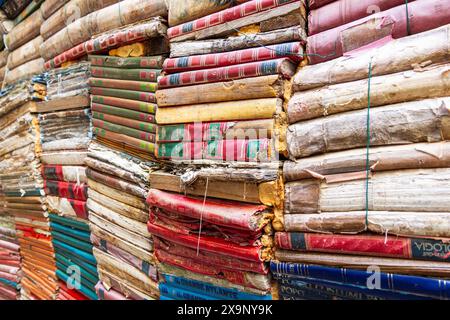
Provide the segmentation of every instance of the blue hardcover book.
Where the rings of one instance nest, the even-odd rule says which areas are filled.
[[[88,288],[82,284],[81,283],[79,291],[87,297],[93,300],[98,300],[97,294],[95,293],[95,289],[93,290]],[[56,275],[63,281],[67,283],[69,276],[59,270],[56,270]]]
[[[83,231],[70,227],[65,226],[55,222],[51,222],[50,225],[52,229],[52,231],[56,231],[72,237],[85,242],[89,243],[91,242],[90,237],[90,233],[85,231]]]
[[[56,252],[56,260],[61,262],[67,265],[71,265],[74,264],[80,266],[94,276],[97,276],[97,273],[96,264],[94,264],[88,263],[72,255],[67,255],[64,253],[60,252]]]
[[[165,296],[170,297],[176,300],[218,300],[210,296],[197,293],[171,286],[165,283],[159,283],[159,285],[160,293]]]
[[[366,287],[361,287],[320,280],[303,278],[303,279],[279,279],[280,287],[280,293],[284,288],[288,295],[290,290],[295,293],[295,289],[302,288],[306,288],[316,292],[326,293],[333,297],[337,297],[344,300],[427,300],[432,299],[414,295],[374,289],[370,289]]]
[[[270,262],[271,271],[274,273],[297,276],[310,279],[317,279],[345,284],[349,284],[366,287],[369,278],[374,276],[373,272],[359,270],[312,265],[300,264],[295,263],[277,262]],[[439,299],[449,299],[450,295],[450,281],[441,279],[386,273],[381,272],[376,276],[379,280],[379,289],[397,292],[401,292]]]
[[[167,283],[174,287],[176,287],[201,294],[207,295],[218,299],[225,300],[272,300],[271,295],[260,295],[249,293],[243,292],[236,289],[220,287],[207,283],[196,280],[165,274],[162,274],[162,279]]]
[[[72,219],[66,218],[53,214],[49,214],[49,217],[52,222],[56,222],[63,225],[85,231],[90,232],[89,225],[86,223]]]

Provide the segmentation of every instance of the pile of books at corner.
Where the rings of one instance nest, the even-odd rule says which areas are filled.
[[[287,141],[290,160],[284,164],[285,194],[285,213],[282,226],[275,235],[277,249],[271,269],[280,286],[280,296],[284,299],[449,299],[449,244],[450,155],[449,84],[448,37],[450,25],[450,2],[437,0],[410,2],[407,10],[403,1],[371,1],[383,10],[371,16],[363,4],[350,7],[350,12],[340,10],[349,1],[339,0],[319,8],[318,1],[311,2],[308,45],[307,50],[311,64],[300,69],[293,79],[293,95],[287,107],[289,123]],[[375,22],[393,18],[392,23],[379,28]]]
[[[49,222],[46,215],[44,186],[40,171],[41,167],[39,156],[40,149],[38,121],[36,115],[31,113],[35,109],[36,101],[42,100],[46,94],[45,80],[40,76],[36,76],[29,80],[25,80],[9,86],[2,91],[0,96],[0,128],[1,132],[0,153],[0,181],[5,197],[6,210],[7,214],[14,216],[18,240],[20,245],[20,252],[22,260],[21,299],[55,299],[58,287],[55,274],[54,252],[51,238]]]
[[[272,284],[267,263],[272,257],[272,233],[271,222],[275,211],[283,212],[280,197],[279,162],[276,155],[283,140],[279,133],[286,124],[283,108],[285,87],[302,58],[305,20],[303,3],[299,1],[256,1],[224,2],[218,5],[204,0],[192,5],[192,1],[170,1],[168,37],[171,43],[170,58],[164,62],[164,73],[158,82],[156,119],[158,124],[157,157],[164,165],[164,170],[151,172],[151,188],[147,201],[150,207],[149,231],[154,235],[155,253],[159,263],[161,299],[272,299]]]
[[[19,244],[17,240],[15,228],[14,218],[6,213],[4,202],[4,197],[2,189],[0,184],[0,300],[14,300],[18,299],[20,290],[20,280],[21,276],[20,265],[21,258],[20,260]]]
[[[42,174],[46,196],[46,204],[49,215],[52,239],[56,257],[56,274],[59,280],[60,289],[58,299],[71,300],[98,299],[94,288],[98,281],[96,266],[96,261],[93,255],[88,222],[87,202],[87,182],[85,160],[92,135],[90,107],[88,89],[90,63],[82,62],[66,68],[54,69],[47,73],[47,94],[46,101],[38,104],[38,119],[41,149]]]
[[[88,166],[87,176],[89,185],[88,196],[88,207],[94,254],[97,260],[100,280],[96,287],[99,299],[106,300],[151,300],[159,298],[158,277],[153,250],[153,240],[147,229],[148,208],[145,202],[149,188],[149,173],[158,166],[151,160],[155,160],[155,140],[156,132],[155,113],[157,109],[155,93],[157,86],[157,78],[160,74],[162,65],[168,51],[168,43],[161,34],[156,34],[140,41],[127,43],[127,45],[109,50],[108,55],[90,55],[91,70],[90,87],[95,141],[91,144],[86,162]]]

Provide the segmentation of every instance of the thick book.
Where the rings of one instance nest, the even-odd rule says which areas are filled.
[[[93,112],[98,112],[112,115],[131,119],[141,121],[152,123],[155,123],[155,116],[152,114],[136,111],[129,109],[111,106],[93,102],[91,107]]]
[[[430,260],[450,262],[450,239],[437,240],[421,238],[412,238],[376,235],[349,235],[327,234],[301,233],[294,233],[280,232],[275,234],[275,239],[277,247],[282,249],[315,252],[378,256],[407,259],[413,259]]]
[[[303,278],[317,279],[353,285],[366,286],[369,277],[374,276],[374,272],[342,268],[336,268],[323,266],[302,264],[281,262],[276,262],[272,261],[270,264],[271,270],[274,274],[278,274],[288,276],[295,276]],[[450,281],[441,279],[395,274],[379,272],[379,284],[381,290],[400,291],[413,294],[440,299],[450,299]]]
[[[153,133],[146,132],[135,129],[125,126],[120,125],[97,119],[94,118],[92,121],[93,126],[98,128],[102,128],[116,133],[122,134],[133,137],[139,139],[151,142],[155,142],[157,136]]]
[[[94,127],[93,132],[96,136],[118,143],[124,148],[131,147],[143,152],[152,154],[153,155],[155,151],[155,144],[150,142],[120,134],[101,128]]]
[[[201,141],[219,140],[248,139],[256,139],[271,138],[275,125],[275,121],[272,119],[264,119],[260,120],[236,121],[210,122],[201,122],[165,125],[158,126],[158,142],[178,142]]]
[[[157,83],[140,81],[128,80],[115,79],[95,78],[89,78],[89,86],[92,87],[110,88],[115,89],[120,89],[136,91],[147,92],[156,92],[157,88]]]
[[[143,131],[152,133],[156,133],[157,129],[157,125],[153,123],[150,123],[121,117],[95,111],[92,114],[93,119],[96,119],[123,126]]]
[[[167,34],[170,39],[198,31],[215,26],[228,23],[233,24],[233,21],[239,19],[273,9],[296,1],[297,0],[253,0],[228,9],[223,10],[192,21],[188,22],[172,27],[167,30]]]
[[[154,251],[165,251],[170,252],[170,254],[200,262],[208,265],[219,266],[226,269],[237,271],[247,271],[267,275],[269,271],[268,265],[262,261],[256,262],[246,260],[238,259],[218,253],[213,253],[202,250],[196,250],[195,248],[191,248],[172,242],[162,240],[154,236],[153,242],[154,242]]]
[[[346,285],[346,284],[310,279],[282,278],[275,275],[275,279],[277,279],[279,284],[281,294],[287,294],[295,297],[299,291],[314,292],[322,295],[345,300],[428,300],[431,299],[401,292],[388,291],[384,290],[370,289],[367,287]]]
[[[217,225],[246,231],[250,233],[256,232],[261,230],[270,222],[266,213],[270,212],[265,205],[255,205],[234,201],[214,199],[207,199],[205,202],[203,198],[190,197],[180,194],[167,192],[155,189],[150,189],[146,202],[151,208],[159,208],[169,212],[177,213],[190,218],[201,219],[206,222]]]
[[[165,296],[170,297],[176,300],[217,300],[219,299],[213,297],[196,292],[193,292],[189,290],[177,287],[175,287],[165,283],[159,283],[159,287],[160,293],[164,295]]]
[[[158,143],[157,157],[161,159],[182,160],[200,160],[205,159],[209,160],[226,161],[255,162],[270,162],[274,157],[272,141],[268,139],[264,139],[248,140],[243,139],[239,140],[216,140],[200,142]]]
[[[87,199],[87,184],[83,183],[79,184],[75,183],[60,181],[44,180],[44,189],[46,194],[59,197],[77,200],[86,201]]]
[[[208,252],[214,253],[245,260],[257,262],[263,261],[263,259],[268,257],[263,257],[263,248],[259,246],[240,246],[224,240],[205,236],[199,238],[197,235],[187,235],[179,234],[154,223],[153,217],[150,217],[150,220],[147,225],[148,227],[148,231],[153,235],[161,238],[190,248],[202,250]]]
[[[91,94],[96,95],[114,97],[132,100],[142,101],[150,103],[156,103],[156,97],[155,93],[151,92],[147,92],[128,90],[117,89],[113,88],[91,87]]]
[[[156,250],[155,256],[160,263],[183,269],[186,272],[194,275],[198,278],[199,274],[207,278],[210,277],[237,285],[264,291],[267,294],[271,287],[270,277],[267,275],[256,274],[251,272],[241,271],[226,268],[219,266],[209,265],[197,260],[177,256],[169,252]],[[202,276],[200,279],[204,279]]]
[[[97,104],[106,105],[114,107],[122,108],[153,114],[155,114],[157,110],[157,104],[133,100],[114,97],[103,96],[99,96],[93,95],[92,98],[92,104]]]
[[[52,180],[70,182],[87,182],[85,174],[86,167],[82,166],[74,166],[52,165],[47,164],[41,166],[41,173],[43,178],[47,180]]]

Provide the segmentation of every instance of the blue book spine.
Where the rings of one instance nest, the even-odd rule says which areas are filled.
[[[297,276],[310,279],[318,279],[366,287],[368,279],[374,275],[372,272],[359,270],[302,264],[281,262],[272,262],[270,266],[273,273],[283,274]],[[433,278],[386,273],[381,272],[377,276],[379,280],[380,290],[384,290],[409,293],[426,297],[430,297],[438,299],[450,299],[450,281],[446,280]]]
[[[165,296],[173,298],[176,300],[218,300],[210,296],[204,295],[186,290],[179,288],[171,286],[165,283],[160,283],[159,285],[160,293]]]
[[[191,279],[165,274],[163,274],[162,277],[166,283],[170,284],[171,286],[198,293],[224,300],[272,300],[271,295],[259,295],[243,292],[236,289],[226,288],[217,286],[207,283]]]
[[[325,281],[306,279],[280,279],[279,282],[281,288],[295,289],[298,288],[307,288],[319,292],[327,293],[333,297],[338,297],[344,300],[422,300],[426,300],[431,299],[413,295],[373,289],[365,288]]]

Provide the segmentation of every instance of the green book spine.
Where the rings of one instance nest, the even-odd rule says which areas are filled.
[[[162,69],[163,63],[166,57],[162,56],[135,57],[130,57],[126,58],[111,56],[93,55],[89,55],[89,60],[92,66],[107,67],[129,69]]]
[[[91,107],[92,107],[92,111],[95,112],[94,111],[112,115],[129,118],[132,119],[146,122],[153,123],[155,122],[155,116],[151,114],[136,111],[127,109],[121,108],[95,103],[93,103]]]

